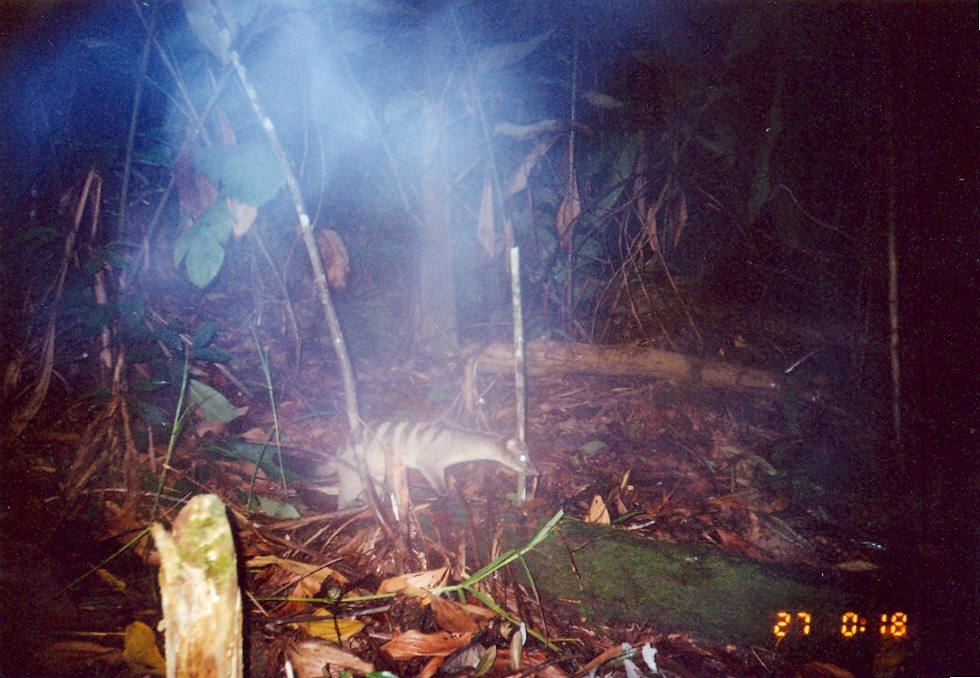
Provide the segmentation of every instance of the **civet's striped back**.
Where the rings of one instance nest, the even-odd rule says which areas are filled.
[[[386,448],[408,469],[415,469],[422,473],[431,486],[442,494],[446,493],[445,469],[456,464],[478,461],[494,461],[520,473],[533,476],[538,475],[525,445],[515,438],[507,438],[470,430],[452,427],[441,423],[384,422],[372,430],[365,429],[360,440],[346,444],[336,454],[341,463],[328,463],[329,470],[336,470],[339,477],[338,505],[343,508],[358,499],[363,491],[363,484],[357,469],[357,455],[363,455],[369,473],[378,485],[384,482]]]

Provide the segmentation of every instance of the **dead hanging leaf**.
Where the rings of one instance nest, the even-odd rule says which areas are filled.
[[[156,644],[156,636],[153,630],[147,624],[137,621],[126,627],[124,635],[124,657],[131,670],[135,673],[144,673],[148,671],[162,675],[166,674],[166,663]]]
[[[510,184],[504,195],[505,200],[516,194],[522,191],[527,187],[530,171],[536,166],[540,159],[550,148],[559,137],[555,136],[551,141],[537,144],[525,158],[512,179]]]
[[[431,634],[424,634],[415,630],[410,630],[397,636],[380,648],[395,660],[405,660],[420,656],[445,656],[470,643],[473,634],[467,633],[456,635],[445,632],[439,632]]]
[[[571,174],[568,188],[556,215],[556,229],[563,250],[567,251],[571,248],[573,224],[581,214],[581,203],[577,185],[576,175],[573,170]]]
[[[227,203],[233,215],[234,220],[233,225],[233,233],[236,239],[239,239],[248,233],[254,223],[257,216],[257,208],[246,203],[237,201],[233,198],[228,198]]]
[[[344,289],[346,285],[346,278],[350,270],[348,253],[339,234],[330,229],[317,229],[316,238],[320,255],[326,269],[326,273],[329,285],[337,289]]]
[[[324,674],[324,666],[340,669],[346,669],[357,674],[366,675],[375,672],[374,665],[364,661],[352,654],[326,641],[320,640],[304,640],[287,648],[287,653],[297,678],[322,678]]]
[[[191,154],[180,155],[175,162],[174,171],[175,187],[178,195],[179,209],[182,215],[189,215],[195,220],[214,204],[218,194],[218,189],[207,175],[196,171]]]
[[[688,220],[688,214],[685,193],[681,189],[679,201],[676,207],[674,229],[673,246],[676,248],[686,225]]]
[[[880,568],[872,563],[862,560],[854,560],[834,565],[834,569],[850,572],[870,572]]]
[[[582,95],[585,100],[597,108],[609,110],[616,110],[624,108],[625,104],[620,100],[610,95],[594,90],[589,90]]]
[[[307,622],[298,625],[311,635],[338,644],[349,639],[361,631],[366,625],[362,622],[357,620],[336,618],[328,611],[324,609],[319,609],[313,612],[314,617],[323,617],[323,621]]]
[[[584,519],[586,523],[592,523],[604,525],[611,525],[610,517],[608,509],[604,501],[599,495],[595,495],[587,515]]]
[[[466,608],[459,603],[427,592],[426,596],[435,615],[438,626],[449,633],[474,633],[479,630],[479,626],[470,616]]]
[[[388,579],[381,583],[377,592],[379,594],[392,593],[412,589],[430,590],[444,585],[447,580],[449,568],[445,567],[439,569],[396,576]]]
[[[499,251],[494,220],[493,182],[487,177],[485,181],[479,210],[477,230],[478,239],[484,250],[491,258],[496,257]]]
[[[520,140],[530,139],[539,136],[544,133],[559,132],[562,126],[557,120],[547,119],[530,125],[516,125],[511,123],[501,122],[496,124],[493,129],[494,136],[504,136]]]

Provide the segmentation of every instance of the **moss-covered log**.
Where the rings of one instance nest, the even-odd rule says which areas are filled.
[[[831,635],[839,634],[841,613],[850,609],[867,609],[875,574],[853,574],[802,566],[790,566],[762,563],[731,554],[709,545],[680,545],[647,539],[624,530],[566,520],[527,560],[539,591],[546,601],[574,601],[587,617],[647,625],[664,632],[690,632],[699,638],[715,642],[772,645],[776,639],[773,630],[780,610],[789,613],[797,625],[797,613],[804,610],[812,615],[812,623]]]

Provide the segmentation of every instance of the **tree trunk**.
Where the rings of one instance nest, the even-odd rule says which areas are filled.
[[[420,297],[415,329],[416,347],[433,350],[448,350],[455,346],[457,328],[454,271],[454,257],[449,163],[443,142],[443,107],[438,101],[427,99],[423,107],[424,131],[422,150],[423,175],[421,180],[423,220],[420,248]]]

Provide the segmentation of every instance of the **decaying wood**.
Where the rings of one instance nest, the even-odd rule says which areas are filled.
[[[609,376],[643,376],[663,379],[678,385],[697,386],[743,390],[778,391],[784,387],[782,375],[728,363],[708,361],[676,353],[632,346],[594,346],[583,344],[553,342],[539,339],[527,344],[526,364],[528,376],[561,376],[567,374],[595,374]],[[472,413],[475,400],[475,377],[480,372],[494,374],[510,374],[513,370],[513,348],[503,344],[491,344],[468,357],[464,389],[467,407]]]
[[[200,495],[195,497],[182,509],[169,533],[158,523],[153,526],[152,533],[160,554],[161,566],[159,575],[165,633],[167,678],[183,678],[206,676],[216,678],[239,678],[243,677],[242,654],[242,606],[238,581],[237,560],[230,528],[221,499],[214,495]]]

